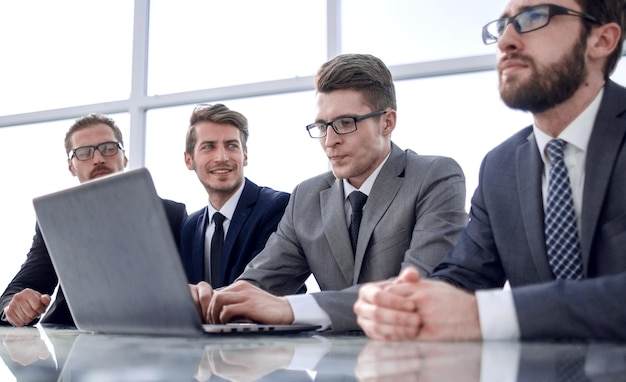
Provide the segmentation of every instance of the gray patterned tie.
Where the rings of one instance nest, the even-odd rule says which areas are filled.
[[[563,149],[566,142],[560,139],[552,139],[547,146],[547,153],[551,161],[549,173],[548,194],[545,221],[545,231],[548,260],[552,270],[557,279],[582,279],[582,268],[579,241],[569,177],[563,158]]]

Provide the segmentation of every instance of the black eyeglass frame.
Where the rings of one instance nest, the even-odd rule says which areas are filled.
[[[334,130],[336,134],[341,135],[349,134],[355,132],[357,129],[357,123],[363,120],[374,117],[382,115],[388,112],[387,108],[370,113],[359,116],[349,117],[341,117],[329,122],[318,122],[307,125],[306,129],[308,133],[311,138],[316,139],[323,138],[327,136],[327,127],[330,126]],[[335,126],[335,123],[344,119],[352,119],[354,122],[354,129],[350,131],[344,132],[340,132],[338,127]],[[324,128],[324,135],[314,136],[311,134],[311,130],[317,127],[320,131]]]
[[[482,31],[482,37],[484,44],[489,45],[497,42],[504,32],[509,24],[512,24],[518,33],[525,33],[541,29],[549,24],[553,16],[562,15],[566,15],[579,17],[588,22],[599,24],[601,23],[594,17],[588,14],[584,13],[560,6],[552,4],[542,4],[525,9],[514,16],[501,18],[490,22],[483,26]],[[521,16],[542,8],[547,8],[547,16],[545,24],[529,29],[523,29],[522,25],[518,22]],[[497,34],[497,36],[490,32],[489,30],[494,25],[500,26],[500,30]]]
[[[83,146],[70,150],[68,157],[70,160],[75,157],[80,161],[84,161],[92,159],[95,154],[95,151],[98,150],[102,156],[108,156],[106,157],[115,156],[120,150],[124,153],[124,148],[121,142],[115,141],[109,141],[105,142],[99,144],[95,146]],[[84,150],[85,149],[90,149],[90,153],[89,157],[81,158],[75,153],[80,150]],[[110,154],[104,152],[105,146],[114,144],[116,148],[115,152]]]

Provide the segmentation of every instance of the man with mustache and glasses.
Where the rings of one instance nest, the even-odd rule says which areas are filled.
[[[52,294],[58,283],[58,278],[51,262],[49,254],[38,226],[36,230],[32,245],[25,262],[8,286],[0,298],[1,319],[0,324],[17,326],[34,325],[42,314],[47,312],[40,322],[65,326],[74,326],[74,322],[66,302],[62,289],[58,290],[54,303],[49,307]],[[100,114],[90,114],[76,120],[67,133],[65,139],[65,147],[68,158],[68,166],[70,173],[82,183],[107,175],[123,171],[128,161],[124,151],[122,132],[112,119]],[[187,212],[184,204],[163,199],[165,209],[176,243],[180,242],[180,229]]]
[[[487,154],[481,166],[479,185],[473,197],[469,223],[457,245],[434,270],[431,280],[422,279],[414,270],[405,270],[394,282],[371,284],[362,287],[355,308],[360,326],[374,339],[469,340],[519,339],[526,340],[572,339],[622,341],[626,339],[626,203],[626,89],[608,79],[622,54],[625,26],[626,2],[622,0],[556,0],[551,4],[536,0],[510,0],[501,18],[485,25],[482,36],[485,43],[497,43],[500,96],[509,107],[532,112],[533,125],[523,129]],[[510,282],[511,289],[500,290],[506,282]]]
[[[421,156],[410,150],[403,150],[391,141],[397,118],[395,90],[391,72],[379,58],[365,54],[346,54],[335,57],[321,66],[316,77],[316,114],[314,122],[306,126],[306,133],[318,143],[327,156],[332,170],[300,183],[293,191],[282,219],[263,250],[250,262],[240,277],[233,284],[215,292],[204,282],[195,287],[195,296],[207,323],[222,323],[241,318],[272,324],[311,324],[339,332],[359,329],[352,309],[361,283],[394,277],[404,265],[414,265],[426,276],[454,244],[467,221],[465,209],[465,180],[460,166],[453,159],[437,156]],[[312,273],[319,285],[320,292],[293,296]]]

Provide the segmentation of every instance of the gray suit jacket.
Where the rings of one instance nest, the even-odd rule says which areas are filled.
[[[488,153],[481,166],[479,185],[473,197],[469,223],[454,250],[448,254],[433,276],[469,290],[502,287],[507,278],[513,288],[513,295],[523,339],[577,338],[584,339],[626,340],[626,207],[626,89],[609,81],[605,88],[603,97],[589,142],[586,161],[582,211],[581,244],[585,281],[555,281],[547,260],[544,231],[544,212],[541,190],[541,174],[543,166],[531,127],[527,127]]]
[[[465,183],[461,168],[449,157],[419,156],[410,150],[404,151],[392,143],[391,154],[375,181],[365,207],[355,255],[352,253],[344,207],[343,180],[335,178],[331,172],[304,181],[295,188],[276,232],[269,239],[263,251],[253,259],[239,279],[247,280],[276,295],[294,294],[312,272],[322,292],[313,294],[318,303],[330,315],[333,331],[358,330],[352,307],[357,297],[357,287],[348,291],[336,292],[363,283],[396,277],[403,265],[415,265],[424,276],[430,274],[434,267],[454,245],[467,221],[465,209]]]

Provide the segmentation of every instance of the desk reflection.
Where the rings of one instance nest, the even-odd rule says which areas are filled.
[[[74,330],[23,328],[0,328],[0,353],[6,367],[0,364],[0,379],[10,373],[18,381],[199,381],[228,381],[237,382],[260,381],[497,381],[626,381],[626,344],[576,343],[520,343],[516,342],[456,343],[392,342],[372,341],[363,336],[305,335],[270,335],[204,336],[196,338],[99,335],[81,333]]]
[[[479,381],[483,382],[498,381],[626,381],[626,346],[622,344],[550,343],[528,343],[506,342],[463,343],[384,342],[370,341],[359,355],[355,374],[361,382],[404,381]]]
[[[47,335],[43,328],[5,328],[0,333],[1,342],[0,351],[0,356],[11,373],[17,381],[57,381],[64,363],[76,337],[76,330],[56,330]]]
[[[331,342],[320,336],[308,336],[286,337],[278,336],[274,337],[257,338],[251,337],[246,341],[213,343],[205,347],[202,359],[195,375],[196,381],[228,381],[237,382],[260,381],[302,381],[311,380],[311,374],[316,367],[320,359],[326,355],[332,346]]]

